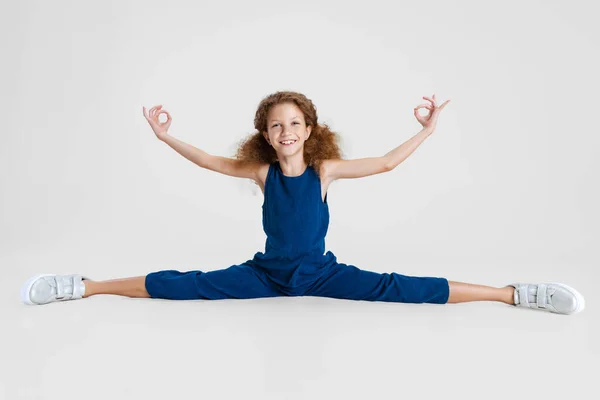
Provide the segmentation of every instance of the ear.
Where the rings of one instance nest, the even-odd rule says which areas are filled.
[[[308,133],[306,139],[307,141],[308,139],[309,138],[312,131],[312,126],[308,126],[307,129]]]

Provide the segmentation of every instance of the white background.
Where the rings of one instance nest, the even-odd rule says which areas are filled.
[[[138,1],[21,1],[4,5],[1,21],[0,244],[2,326],[0,355],[0,399],[116,398],[307,399],[420,398],[547,398],[550,394],[593,399],[592,361],[598,359],[597,267],[600,213],[597,111],[599,31],[593,1],[443,1],[409,2],[278,1],[192,2]],[[20,304],[19,291],[26,278],[39,273],[80,273],[97,280],[136,276],[163,269],[216,271],[243,262],[264,249],[260,190],[252,183],[198,168],[156,138],[141,112],[159,103],[174,117],[169,134],[214,155],[233,156],[238,142],[252,133],[255,110],[262,97],[279,90],[301,91],[317,105],[319,119],[341,135],[344,158],[382,156],[421,130],[412,110],[434,92],[438,101],[452,100],[441,114],[436,131],[406,160],[390,173],[332,183],[327,196],[332,217],[325,245],[343,262],[373,271],[445,278],[500,287],[515,282],[563,282],[576,288],[586,297],[586,309],[578,315],[564,316],[485,302],[445,305],[363,302],[311,297],[179,302],[105,295],[36,307]]]

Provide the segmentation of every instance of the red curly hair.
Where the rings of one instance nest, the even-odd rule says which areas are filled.
[[[342,159],[342,153],[339,144],[340,135],[330,130],[327,124],[319,123],[316,107],[311,100],[301,93],[289,91],[278,91],[262,99],[255,114],[254,126],[258,131],[241,140],[236,151],[235,158],[244,162],[274,163],[278,160],[275,150],[270,146],[263,135],[267,130],[267,117],[271,108],[282,103],[290,103],[295,105],[302,111],[306,125],[312,127],[311,135],[304,145],[304,161],[319,174],[322,161],[326,159]]]

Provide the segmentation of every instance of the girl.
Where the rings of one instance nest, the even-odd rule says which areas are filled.
[[[138,277],[100,281],[95,281],[78,274],[68,275],[44,274],[31,277],[21,289],[21,300],[27,304],[45,304],[58,301],[79,299],[99,294],[108,294],[136,297],[174,299],[241,299],[282,296],[319,296],[357,300],[440,304],[476,301],[493,301],[561,314],[574,314],[584,309],[584,299],[578,291],[562,283],[515,283],[500,288],[450,281],[441,277],[414,277],[394,273],[375,273],[339,262],[331,251],[325,252],[324,241],[329,224],[328,187],[336,179],[358,178],[390,171],[412,154],[419,145],[435,131],[438,116],[449,100],[438,106],[435,97],[422,97],[429,102],[414,108],[414,114],[423,129],[412,138],[383,156],[342,161],[337,143],[338,134],[319,122],[315,105],[301,93],[284,91],[271,94],[262,100],[255,115],[254,126],[257,131],[239,146],[235,159],[213,156],[167,134],[172,118],[160,105],[147,110],[143,106],[143,114],[158,138],[183,156],[201,167],[230,176],[252,179],[262,190],[264,197],[262,222],[267,238],[264,252],[257,252],[253,258],[241,264],[210,272],[165,270]],[[428,116],[419,115],[420,107],[428,110]],[[167,122],[159,122],[159,114],[166,114]]]

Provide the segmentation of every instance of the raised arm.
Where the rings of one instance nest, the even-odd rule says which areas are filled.
[[[393,150],[383,156],[364,158],[349,160],[335,159],[325,160],[323,163],[323,169],[325,174],[329,180],[360,178],[389,171],[393,169],[411,154],[415,151],[415,149],[431,134],[430,130],[425,128],[414,136]]]
[[[384,156],[389,169],[393,169],[402,162],[416,150],[425,139],[435,131],[437,120],[441,111],[450,101],[449,99],[440,106],[437,106],[435,95],[434,93],[432,97],[423,96],[423,99],[427,100],[432,104],[422,104],[414,108],[414,114],[418,121],[423,127],[421,131],[398,147],[389,152]],[[421,108],[425,108],[430,112],[425,116],[420,115],[418,111]]]
[[[147,113],[145,107],[143,108],[144,116],[148,121],[156,135],[160,140],[167,144],[181,155],[190,161],[203,168],[230,176],[258,180],[258,172],[260,164],[250,163],[243,163],[239,160],[213,155],[171,136],[167,132],[171,122],[171,117],[167,111],[161,110],[162,105],[151,108]],[[163,123],[159,121],[158,116],[163,113],[167,115],[167,121]]]
[[[359,178],[393,170],[398,165],[414,152],[427,137],[432,134],[435,129],[438,117],[440,112],[450,100],[448,100],[438,107],[436,104],[435,93],[431,98],[424,96],[423,98],[431,102],[431,104],[422,104],[414,108],[414,114],[418,121],[424,128],[411,138],[383,156],[350,160],[331,159],[323,161],[323,170],[327,178],[331,181],[339,179]],[[425,108],[429,110],[428,116],[422,116],[417,112],[421,108]]]
[[[429,128],[424,128],[411,138],[406,141],[399,146],[384,155],[385,162],[388,170],[391,170],[401,163],[413,153],[433,131]]]

